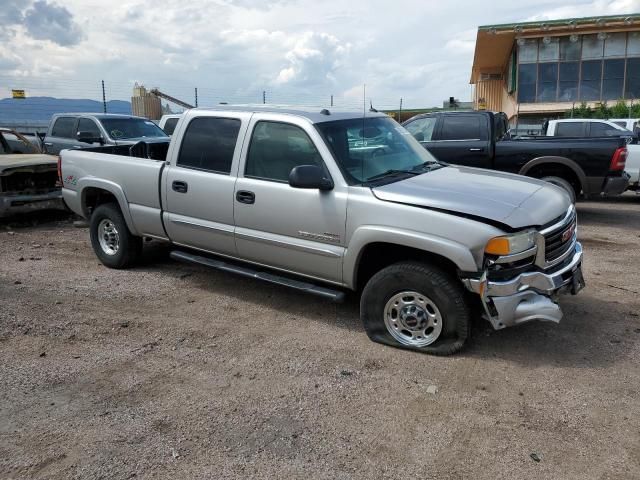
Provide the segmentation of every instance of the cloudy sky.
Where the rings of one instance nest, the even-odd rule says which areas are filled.
[[[280,103],[316,103],[334,95],[336,104],[351,105],[362,104],[363,83],[375,106],[391,108],[403,97],[406,106],[434,106],[450,96],[470,100],[469,78],[477,26],[520,21],[640,12],[640,0],[533,0],[525,1],[501,0],[480,1],[382,0],[129,0],[106,2],[94,0],[0,0],[0,98],[8,96],[10,88],[25,88],[30,95],[97,98],[99,81],[104,78],[109,97],[126,99],[135,80],[191,101],[194,87],[199,89],[200,105],[224,100],[239,102],[257,101],[265,89],[269,101]]]

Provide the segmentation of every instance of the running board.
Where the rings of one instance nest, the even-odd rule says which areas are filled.
[[[198,264],[247,277],[257,279],[271,283],[284,286],[328,299],[336,303],[340,303],[344,301],[345,293],[341,291],[294,279],[277,274],[253,269],[249,266],[242,266],[220,260],[193,254],[178,250],[170,251],[170,257],[175,260]]]

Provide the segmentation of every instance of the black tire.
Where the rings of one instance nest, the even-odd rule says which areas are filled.
[[[394,264],[379,271],[368,281],[361,296],[360,309],[362,322],[369,338],[376,342],[392,346],[440,356],[450,355],[462,349],[470,336],[470,312],[461,283],[442,270],[429,264],[409,261]],[[433,343],[425,346],[418,347],[401,343],[392,335],[385,324],[384,315],[385,307],[392,297],[403,291],[413,291],[421,293],[435,303],[442,319],[441,333]]]
[[[90,221],[90,236],[93,249],[96,255],[105,266],[116,269],[122,269],[127,268],[134,264],[141,257],[142,247],[142,238],[132,235],[128,228],[118,205],[113,203],[107,203],[98,206],[93,212]],[[117,231],[118,247],[116,251],[112,254],[107,253],[101,245],[99,228],[103,221],[111,222]]]
[[[554,176],[548,176],[540,179],[562,188],[569,194],[572,204],[576,204],[576,194],[575,190],[571,184],[566,180],[560,177]]]

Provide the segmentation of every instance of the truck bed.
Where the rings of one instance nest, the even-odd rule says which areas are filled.
[[[111,146],[83,149],[62,150],[61,155],[64,165],[63,180],[63,192],[71,209],[76,211],[82,203],[79,193],[85,187],[93,187],[97,189],[105,189],[112,192],[121,206],[129,227],[135,234],[162,237],[166,236],[161,218],[160,181],[165,164],[166,152],[168,144],[154,144],[152,149],[139,144],[132,146]],[[85,190],[85,195],[91,194],[91,190]]]

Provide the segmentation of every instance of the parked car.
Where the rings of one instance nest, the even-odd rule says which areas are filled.
[[[637,135],[628,129],[611,120],[589,119],[562,119],[547,121],[546,131],[546,135],[550,136],[571,137],[621,137],[626,139],[628,143],[627,148],[628,153],[625,165],[625,171],[629,176],[629,183],[626,189],[637,191],[640,182],[640,146],[638,143]]]
[[[167,136],[172,136],[178,121],[183,114],[166,114],[161,117],[158,123],[159,127],[164,131]]]
[[[5,217],[41,209],[64,209],[60,184],[58,183],[57,164],[57,158],[50,155],[42,154],[37,147],[22,135],[12,129],[0,128],[0,217]]]
[[[546,137],[514,138],[510,135],[507,116],[503,113],[477,111],[473,112],[441,112],[418,115],[402,123],[415,138],[439,160],[456,164],[510,172],[542,179],[563,188],[574,202],[579,195],[607,194],[614,195],[622,193],[627,188],[628,176],[623,172],[627,153],[625,140],[618,138],[550,138]]]
[[[640,118],[612,118],[614,119],[609,119],[609,121],[628,130],[632,132],[637,136],[640,136]]]
[[[140,257],[143,236],[171,243],[171,257],[286,286],[339,301],[347,290],[361,291],[360,314],[367,333],[373,341],[434,354],[450,354],[460,349],[469,338],[471,311],[477,307],[496,330],[537,319],[559,322],[562,314],[556,298],[559,293],[577,293],[585,283],[581,274],[582,248],[576,237],[576,212],[567,195],[549,183],[517,175],[439,163],[402,127],[382,113],[338,113],[227,106],[213,109],[192,109],[182,116],[169,146],[151,143],[146,149],[127,149],[119,146],[62,151],[61,164],[64,198],[73,211],[90,220],[91,243],[99,260],[110,268],[127,268]],[[385,138],[384,152],[352,155],[360,147],[349,141],[351,130],[362,128]]]
[[[44,147],[46,152],[52,154],[58,154],[61,150],[71,148],[84,148],[89,146],[112,145],[132,145],[140,141],[150,142],[157,141],[163,142],[168,141],[168,136],[153,122],[145,118],[127,115],[113,114],[79,113],[65,113],[53,115],[44,139]]]

